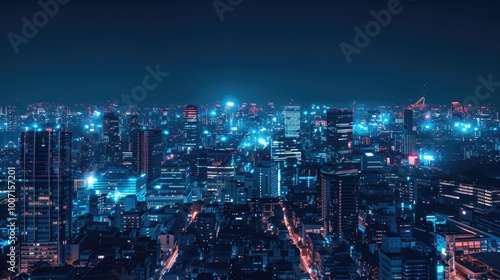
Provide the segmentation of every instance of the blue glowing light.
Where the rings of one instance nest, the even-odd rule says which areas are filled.
[[[165,135],[169,135],[169,131],[167,130],[163,130],[163,134]]]
[[[443,265],[438,265],[437,268],[437,273],[442,274],[440,273],[444,273],[445,269]]]
[[[226,136],[222,136],[221,139],[221,141],[227,141],[227,137]]]
[[[117,202],[118,202],[121,196],[121,194],[117,191],[115,191],[114,196],[114,201]]]

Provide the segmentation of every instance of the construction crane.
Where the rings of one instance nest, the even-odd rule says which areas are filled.
[[[421,97],[416,103],[410,105],[409,108],[413,109],[416,108],[421,109],[425,108],[426,104],[425,106],[425,97]]]

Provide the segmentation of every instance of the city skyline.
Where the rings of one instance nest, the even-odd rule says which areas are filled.
[[[500,1],[370,0],[274,0],[0,0],[0,192],[0,280],[285,280],[423,280],[500,279],[500,52]]]

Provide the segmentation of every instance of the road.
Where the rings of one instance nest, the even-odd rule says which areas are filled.
[[[294,229],[290,222],[288,218],[287,208],[282,204],[282,209],[284,213],[284,222],[289,232],[289,237],[295,246],[299,249],[301,257],[301,260],[300,267],[302,270],[307,272],[312,280],[319,280],[319,279],[314,273],[314,269],[313,271],[314,266],[312,262],[311,264],[310,257],[310,253],[308,249],[300,245],[298,235],[294,233]]]
[[[158,275],[158,280],[161,280],[164,274],[170,271],[171,267],[172,268],[176,261],[178,256],[178,246],[177,243],[171,255],[164,261],[163,266]],[[196,211],[194,212],[188,216],[186,225],[183,229],[184,232],[195,219],[198,212]]]

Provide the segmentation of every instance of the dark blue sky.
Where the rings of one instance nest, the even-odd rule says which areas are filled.
[[[317,102],[334,103],[340,102],[407,103],[410,98],[415,101],[422,97],[425,82],[427,103],[461,101],[474,93],[479,81],[476,77],[492,75],[494,81],[500,81],[500,4],[495,1],[459,1],[401,0],[402,12],[392,16],[391,20],[361,53],[352,55],[352,62],[348,65],[338,45],[342,42],[353,44],[355,26],[363,27],[373,19],[369,11],[386,9],[388,1],[318,0],[245,0],[231,12],[226,12],[221,23],[211,0],[110,0],[70,0],[28,43],[19,45],[19,53],[15,54],[7,36],[11,32],[21,35],[23,15],[32,21],[33,14],[41,9],[37,1],[1,0],[0,5],[0,91],[4,101],[14,98],[37,101],[56,101],[63,97],[76,102],[94,100],[99,103],[129,93],[133,87],[142,84],[146,66],[160,64],[162,70],[171,74],[156,89],[148,93],[144,103],[177,103],[208,102],[231,95],[243,101],[286,103],[292,98],[301,103]],[[484,103],[500,103],[499,88]]]

